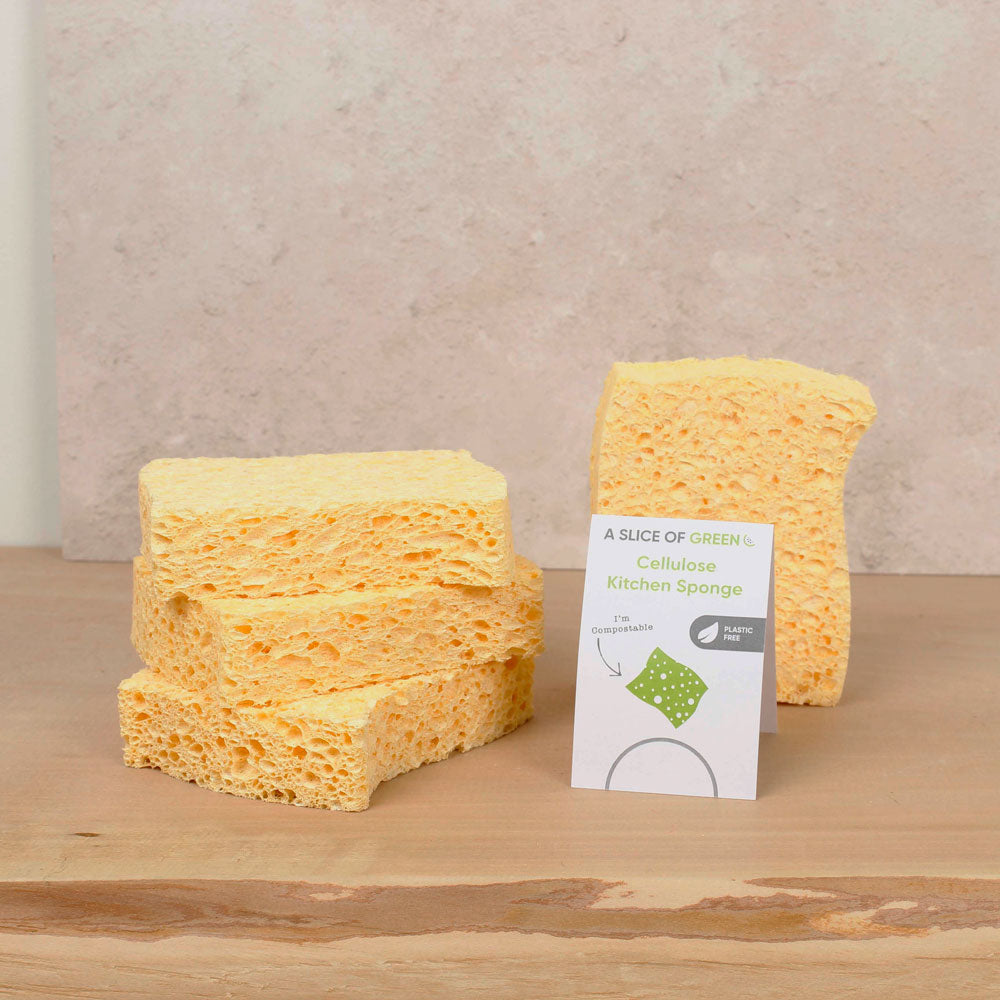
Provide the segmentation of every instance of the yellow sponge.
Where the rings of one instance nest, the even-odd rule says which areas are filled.
[[[657,364],[614,364],[607,378],[597,415],[591,459],[591,500],[593,513],[768,522],[775,524],[775,596],[778,699],[785,702],[833,705],[840,699],[847,666],[850,631],[850,592],[843,515],[843,479],[857,442],[877,414],[867,387],[852,379],[778,360],[752,361],[742,357],[705,361],[693,359]]]
[[[174,594],[255,597],[290,595],[424,583],[452,583],[502,587],[513,580],[513,556],[506,482],[501,474],[461,451],[414,451],[242,459],[230,458],[158,459],[146,465],[138,474],[143,554],[152,569],[157,590],[166,597]]]
[[[293,597],[191,599],[181,594],[167,600],[156,593],[147,562],[140,556],[134,562],[132,641],[144,662],[168,679],[192,690],[208,690],[228,704],[266,705],[426,672],[516,657],[532,657],[541,651],[543,638],[542,573],[532,562],[518,556],[514,583],[499,588],[425,584]]]
[[[239,796],[356,812],[368,807],[373,790],[383,781],[427,763],[483,745],[515,729],[531,717],[533,661],[512,659],[356,688],[326,696],[312,697],[278,708],[239,708],[223,706],[206,692],[192,692],[145,668],[119,686],[119,709],[127,766],[158,768],[175,777]]]

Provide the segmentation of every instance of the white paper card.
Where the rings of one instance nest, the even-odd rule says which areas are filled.
[[[759,732],[776,730],[776,691],[773,638],[773,526],[768,524],[598,515],[592,516],[578,659],[572,778],[573,787],[752,799],[756,797]]]

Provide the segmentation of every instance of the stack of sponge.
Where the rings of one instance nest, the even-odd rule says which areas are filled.
[[[377,784],[420,765],[487,743],[523,724],[532,714],[533,657],[543,649],[542,574],[536,566],[513,552],[506,484],[502,475],[463,452],[421,451],[247,459],[169,459],[153,461],[139,472],[142,553],[134,562],[133,642],[147,667],[119,685],[119,707],[127,765],[155,768],[210,788],[242,796],[353,811],[365,809]]]

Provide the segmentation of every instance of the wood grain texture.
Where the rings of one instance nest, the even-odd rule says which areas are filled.
[[[781,708],[778,734],[762,743],[760,800],[750,803],[571,790],[568,784],[580,573],[547,573],[548,653],[539,661],[536,720],[494,745],[405,775],[379,789],[367,814],[338,814],[235,799],[121,764],[114,695],[116,682],[139,666],[128,644],[129,573],[124,565],[66,563],[50,550],[2,550],[0,558],[0,683],[7,708],[0,744],[0,996],[71,997],[247,996],[523,997],[797,996],[833,992],[854,997],[989,996],[1000,978],[1000,739],[997,734],[1000,676],[991,623],[1000,600],[1000,580],[989,578],[855,578],[855,641],[844,701],[837,709]]]
[[[1000,929],[1000,880],[915,877],[754,879],[748,885],[774,890],[760,895],[707,897],[684,906],[601,905],[606,894],[622,887],[599,879],[574,878],[530,880],[504,883],[358,887],[259,880],[154,880],[15,882],[0,883],[0,933],[116,937],[141,941],[192,935],[305,943],[429,934],[515,932],[574,938],[628,939],[666,937],[773,943],[918,935],[952,929]]]

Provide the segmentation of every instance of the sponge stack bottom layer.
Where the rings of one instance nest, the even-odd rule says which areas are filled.
[[[192,692],[145,668],[119,686],[119,706],[126,764],[135,767],[154,767],[178,778],[243,797],[288,802],[298,805],[350,811],[366,810],[374,789],[383,781],[451,754],[483,745],[515,729],[532,716],[532,659],[514,659],[469,666],[307,698],[276,708],[240,708],[224,705],[208,691]]]

